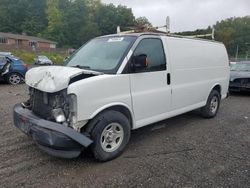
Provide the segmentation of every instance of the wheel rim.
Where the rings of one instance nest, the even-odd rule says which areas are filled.
[[[101,136],[100,140],[102,149],[106,152],[112,152],[118,149],[120,146],[123,140],[124,136],[124,131],[122,127],[119,123],[112,123],[108,125],[107,125],[104,129],[101,135]]]
[[[16,74],[12,74],[11,76],[10,74],[9,81],[10,83],[14,85],[19,84],[21,80],[20,76]]]
[[[218,99],[215,95],[211,100],[210,106],[210,110],[214,115],[216,113],[218,106]]]

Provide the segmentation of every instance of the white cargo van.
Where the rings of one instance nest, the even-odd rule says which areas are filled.
[[[229,81],[229,63],[226,49],[222,43],[212,41],[152,33],[138,33],[134,34],[109,35],[96,38],[87,43],[68,59],[65,66],[55,66],[32,68],[26,75],[26,83],[29,87],[30,99],[14,107],[14,118],[15,126],[19,128],[34,139],[41,149],[54,156],[70,158],[77,157],[85,148],[90,147],[96,159],[103,161],[110,160],[120,155],[130,140],[130,131],[195,109],[200,109],[202,115],[206,118],[213,118],[217,113],[221,100],[227,96]]]

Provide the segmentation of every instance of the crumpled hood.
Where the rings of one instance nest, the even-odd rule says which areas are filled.
[[[42,91],[48,92],[50,93],[59,91],[64,89],[67,88],[71,79],[72,78],[82,74],[90,74],[97,75],[101,73],[93,71],[79,69],[79,68],[68,67],[60,66],[45,66],[43,67],[39,67],[30,69],[26,74],[25,78],[26,84],[32,87]]]
[[[230,81],[233,81],[238,78],[250,78],[250,72],[248,71],[230,71]]]

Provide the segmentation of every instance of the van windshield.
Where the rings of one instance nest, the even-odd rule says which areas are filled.
[[[136,37],[130,36],[125,36],[121,37],[116,36],[118,37],[107,37],[97,38],[92,40],[83,46],[66,61],[66,66],[76,67],[84,69],[88,69],[111,74],[116,73],[116,72],[125,56],[132,45],[136,39]]]

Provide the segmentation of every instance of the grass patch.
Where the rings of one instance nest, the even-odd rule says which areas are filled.
[[[38,53],[30,52],[22,50],[14,50],[16,51],[12,51],[12,54],[24,61],[27,64],[33,64],[34,62],[34,58],[38,55],[44,55],[48,57],[53,63],[58,65],[62,65],[65,57],[67,56],[65,55],[59,54],[51,52],[42,52]]]

